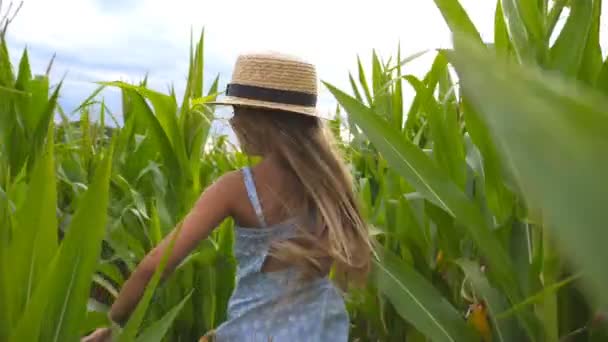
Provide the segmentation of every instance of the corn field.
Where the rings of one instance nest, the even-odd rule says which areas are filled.
[[[346,292],[353,341],[608,341],[608,214],[605,199],[608,194],[608,59],[604,60],[600,46],[601,0],[499,0],[496,5],[494,42],[485,42],[457,0],[433,0],[453,33],[453,48],[428,52],[436,57],[423,79],[408,73],[408,63],[420,55],[402,56],[399,48],[391,59],[373,53],[369,68],[360,63],[349,77],[351,89],[340,89],[324,82],[339,104],[330,126],[353,173],[364,214],[377,245],[374,269],[366,287]],[[45,74],[33,75],[25,50],[18,65],[11,65],[5,35],[11,15],[0,10],[0,118],[0,341],[75,341],[95,328],[110,325],[105,315],[121,286],[138,262],[182,219],[203,189],[221,174],[255,162],[235,148],[227,137],[209,134],[216,108],[206,104],[220,95],[218,75],[209,89],[204,89],[204,35],[192,43],[185,94],[163,93],[148,88],[146,79],[139,83],[104,82],[72,113],[65,113],[58,103],[63,84]],[[124,329],[116,334],[116,341],[194,341],[226,319],[226,304],[234,286],[233,223],[228,219],[162,283],[159,269]],[[122,126],[108,125],[114,115],[102,100],[103,88],[116,87],[122,92]],[[410,106],[404,105],[404,87],[411,87],[416,93]]]

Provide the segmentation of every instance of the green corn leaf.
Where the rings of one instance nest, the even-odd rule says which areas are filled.
[[[219,93],[219,84],[220,74],[218,74],[215,78],[210,87],[207,93],[207,96],[217,96]]]
[[[10,56],[8,50],[8,46],[4,36],[0,35],[0,86],[12,87],[15,81],[15,77],[12,70],[11,65],[11,61]]]
[[[392,72],[398,69],[400,70],[407,64],[413,61],[426,54],[432,50],[422,50],[414,53],[402,59],[401,58],[401,49],[399,44],[398,55],[396,65],[392,67],[387,69],[388,72]],[[401,73],[401,72],[397,73],[400,77]]]
[[[40,150],[41,150],[48,132],[48,128],[54,116],[56,106],[62,84],[60,83],[55,89],[48,101],[45,104],[44,109],[40,118],[37,122],[35,130],[33,134],[30,138],[31,144],[31,148],[29,152],[29,155],[35,158],[38,155]]]
[[[10,218],[8,217],[9,204],[7,200],[7,192],[0,187],[0,217],[0,247],[0,274],[7,274],[11,268],[9,260],[10,256],[8,249],[8,238],[11,228]],[[13,284],[13,280],[8,277],[2,277],[0,280],[0,303],[3,303],[0,313],[0,340],[8,340],[8,336],[13,325],[13,310],[14,306],[11,300],[11,285]]]
[[[85,107],[86,107],[92,104],[95,98],[105,89],[106,85],[103,85],[103,84],[98,87],[83,101],[80,104],[77,108],[72,111],[72,114],[77,113]]]
[[[356,97],[358,101],[362,101],[362,98],[359,91],[357,86],[351,73],[349,73],[349,81],[355,97]]]
[[[9,277],[4,277],[0,286],[4,298],[3,307],[3,321],[10,326],[14,326],[32,300],[33,292],[39,284],[48,267],[48,261],[52,259],[57,249],[56,190],[55,181],[50,181],[55,179],[53,140],[53,134],[49,133],[44,152],[38,160],[32,172],[23,204],[17,208],[16,215],[12,216],[14,228],[12,240],[6,239],[7,245],[2,247],[7,249],[6,259],[1,262],[8,262],[7,267],[13,274]],[[4,331],[3,335],[7,335],[9,331]],[[52,132],[52,124],[48,130]]]
[[[402,71],[401,64],[398,62],[401,61],[401,48],[399,44],[398,48],[397,59],[398,64],[396,68],[397,74],[397,79],[395,83],[395,89],[392,95],[392,121],[401,129],[403,126],[403,102],[402,79]]]
[[[423,152],[416,147],[406,142],[399,133],[391,129],[389,124],[370,109],[328,83],[324,83],[336,98],[340,104],[364,131],[379,150],[385,152],[384,157],[392,164],[398,165],[401,170],[400,174],[408,174],[406,178],[419,191],[425,195],[428,199],[454,216],[453,212],[434,187],[434,179],[445,179],[447,182],[447,176],[434,166],[431,160],[426,157]]]
[[[543,241],[542,277],[543,284],[552,284],[557,282],[562,272],[561,260],[552,238],[550,227],[545,223],[545,230],[542,235]],[[541,311],[540,318],[543,324],[546,340],[559,340],[559,322],[558,299],[556,293],[547,293],[544,297],[540,307]]]
[[[456,125],[455,100],[453,96],[453,88],[449,79],[449,75],[447,67],[447,60],[443,53],[439,53],[430,72],[430,89],[420,90],[416,91],[427,91],[427,100],[422,103],[428,119],[431,136],[433,139],[433,148],[434,156],[437,160],[440,166],[449,172],[452,180],[463,190],[465,184],[464,151],[462,139]],[[440,85],[439,93],[441,104],[436,101],[431,92],[433,91],[435,86],[440,80],[448,85]],[[451,103],[449,98],[452,98]]]
[[[392,303],[398,313],[418,330],[434,341],[448,341],[452,342],[463,341],[476,341],[475,335],[466,324],[461,314],[445,299],[437,291],[428,281],[409,265],[387,250],[382,249],[378,251],[380,259],[374,262],[373,274],[378,288]]]
[[[48,266],[44,276],[24,314],[21,318],[12,335],[10,341],[32,341],[40,339],[46,341],[63,341],[78,340],[80,333],[80,328],[85,316],[92,276],[95,270],[101,247],[101,242],[105,232],[106,210],[108,202],[108,189],[111,161],[111,152],[110,150],[98,168],[93,181],[84,195],[71,222],[57,253]]]
[[[76,212],[64,237],[54,272],[54,284],[52,285],[51,300],[46,310],[48,315],[55,319],[48,319],[41,336],[44,340],[53,341],[67,341],[78,337],[80,333],[80,323],[85,316],[92,276],[95,270],[101,249],[101,241],[105,233],[106,212],[110,193],[108,188],[112,157],[111,149],[104,158],[97,170],[93,179]]]
[[[187,79],[186,83],[186,87],[183,95],[182,104],[180,108],[180,115],[179,117],[180,127],[183,127],[186,113],[190,110],[190,99],[192,96],[193,71],[194,67],[193,33],[191,29],[190,36],[189,66]]]
[[[170,140],[163,127],[141,95],[129,89],[125,89],[127,95],[131,100],[134,114],[140,116],[148,125],[151,133],[154,137],[153,139],[158,145],[167,168],[167,172],[178,181],[182,178],[181,170],[179,161],[176,156],[177,154],[174,150]]]
[[[576,77],[579,73],[585,52],[589,34],[593,20],[593,5],[591,0],[573,1],[570,8],[570,14],[562,31],[551,49],[550,53],[549,68],[561,71],[565,75],[572,77]]]
[[[418,120],[420,113],[422,103],[426,96],[426,92],[416,92],[414,98],[406,116],[405,131],[408,137],[413,133],[418,132],[416,133],[420,134],[425,130],[415,127],[419,124]],[[422,87],[424,86],[422,82],[414,76],[410,75],[407,75],[403,77],[411,84],[414,89],[418,89],[418,83]],[[418,145],[418,142],[413,139],[415,144]]]
[[[363,66],[359,57],[358,55],[357,57],[358,71],[358,76],[360,84],[363,89],[366,101],[371,107],[373,103],[373,100],[368,85]]]
[[[15,84],[15,88],[19,90],[27,90],[29,81],[32,79],[32,76],[27,49],[24,49],[24,51],[20,61],[18,74],[17,76],[17,80]]]
[[[192,91],[191,96],[195,98],[201,97],[203,96],[204,74],[204,32],[204,27],[201,32],[199,40],[196,47],[195,62],[193,66],[193,78]]]
[[[193,49],[194,43],[193,45],[192,32],[191,34],[189,71],[187,81],[185,93],[184,93],[182,105],[180,109],[179,126],[185,132],[187,121],[186,123],[187,115],[191,107],[190,100],[193,98],[201,98],[203,94],[204,60],[204,56],[203,52],[204,48],[204,28],[203,28],[200,36],[195,48]]]
[[[57,256],[55,256],[48,265],[47,271],[36,290],[32,299],[23,314],[9,332],[9,342],[32,341],[38,341],[41,337],[41,333],[46,315],[46,309],[50,301],[49,297],[52,292],[53,273],[57,266]],[[59,299],[54,300],[59,302]]]
[[[434,0],[436,5],[439,9],[448,25],[453,32],[460,32],[467,35],[482,45],[482,39],[480,34],[470,19],[468,15],[458,0]]]
[[[602,180],[608,172],[608,163],[597,159],[608,147],[608,140],[605,133],[608,128],[608,100],[589,90],[582,90],[580,85],[567,82],[555,75],[547,75],[531,67],[518,66],[496,59],[459,36],[456,42],[457,50],[451,59],[460,77],[465,93],[483,116],[493,136],[499,144],[502,158],[508,159],[522,190],[531,206],[541,208],[548,228],[552,229],[560,244],[578,266],[584,269],[586,282],[591,285],[595,295],[604,300],[608,299],[604,288],[608,281],[608,272],[598,260],[608,260],[608,251],[602,246],[608,239],[608,232],[604,227],[608,214],[602,204],[603,194],[608,193],[607,183]],[[561,184],[569,189],[566,193],[555,184]]]
[[[382,88],[384,83],[382,81],[383,67],[381,62],[375,50],[372,50],[372,92],[374,96],[374,100],[378,100],[379,93]]]
[[[575,281],[581,278],[581,274],[577,274],[568,277],[558,282],[553,283],[545,286],[542,290],[527,298],[523,301],[514,305],[506,310],[498,313],[495,317],[499,320],[507,319],[514,314],[526,307],[533,304],[541,302],[547,295],[556,293],[564,287],[569,285]]]
[[[190,124],[185,127],[184,135],[186,136],[186,146],[189,152],[190,164],[192,174],[195,175],[195,183],[193,187],[197,193],[199,190],[200,186],[197,175],[200,173],[200,156],[205,145],[209,138],[209,134],[214,114],[215,106],[211,106],[207,105],[207,108],[203,107],[202,111],[197,110],[193,110],[189,115]],[[209,101],[213,101],[217,98],[219,86],[219,75],[217,75],[212,84],[205,99]],[[192,105],[194,106],[196,100],[192,100]]]
[[[189,124],[184,127],[186,129],[185,134],[189,140],[186,142],[189,149],[190,161],[189,168],[194,180],[192,186],[190,187],[191,191],[190,197],[186,200],[188,204],[194,201],[200,192],[200,181],[198,175],[200,174],[201,162],[201,158],[199,157],[202,153],[205,145],[209,138],[209,134],[214,116],[213,109],[207,106],[203,106],[190,111],[188,120]]]
[[[193,290],[176,305],[170,310],[159,320],[153,323],[140,334],[135,341],[138,342],[161,342],[169,330],[171,326],[182,309],[186,303],[190,298],[193,292]]]
[[[468,103],[467,99],[462,99],[461,104],[467,129],[472,140],[482,154],[483,170],[483,178],[488,205],[490,209],[495,215],[499,222],[504,222],[511,215],[513,207],[513,195],[510,190],[506,187],[504,168],[505,168],[498,154],[497,148],[489,133],[488,128],[480,116]]]
[[[156,246],[157,245],[162,241],[162,235],[160,219],[158,213],[156,206],[153,206],[151,212],[151,218],[150,229],[148,234],[150,237],[152,245]]]
[[[17,304],[17,311],[18,316],[31,300],[34,291],[47,268],[48,261],[54,257],[58,246],[57,235],[57,222],[56,213],[57,195],[55,179],[54,147],[53,130],[55,125],[49,125],[47,139],[44,152],[38,160],[31,174],[25,201],[22,207],[17,210],[13,240],[11,244],[11,254],[14,261],[14,273],[10,278],[13,283],[14,291],[12,298]]]
[[[88,167],[92,152],[91,135],[89,112],[89,108],[85,108],[81,113],[80,118],[80,128],[81,134],[80,145],[80,152],[82,164],[86,170]]]
[[[29,93],[15,89],[2,86],[0,86],[0,92],[4,92],[5,93],[18,95],[23,96],[32,96]]]
[[[117,82],[103,82],[102,85],[109,86],[114,86],[123,89],[133,90],[143,97],[149,99],[153,106],[156,120],[160,125],[165,134],[168,138],[181,166],[185,169],[187,164],[187,159],[183,137],[178,128],[177,113],[177,105],[172,97],[143,87],[134,86],[123,82],[115,81]]]
[[[490,270],[498,280],[501,287],[507,294],[511,301],[519,301],[521,297],[521,292],[514,276],[513,266],[505,250],[497,239],[489,230],[479,207],[471,200],[452,182],[447,174],[433,163],[425,153],[416,146],[407,141],[401,134],[382,119],[370,109],[331,85],[324,83],[329,89],[339,102],[363,130],[374,145],[381,152],[393,169],[406,179],[415,189],[431,202],[444,210],[465,226],[476,245],[491,265]],[[530,335],[535,336],[533,322],[526,323]]]
[[[156,269],[154,274],[148,283],[142,297],[138,303],[136,308],[132,313],[128,321],[117,338],[117,342],[130,342],[135,340],[138,331],[143,321],[155,291],[160,281],[173,249],[175,242],[181,231],[182,225],[179,224],[173,237],[164,252],[160,262]]]
[[[519,11],[530,38],[530,43],[537,49],[537,53],[542,51],[544,48],[545,37],[544,18],[538,1],[522,0],[514,0]]]
[[[598,90],[607,96],[608,96],[608,56],[605,60],[601,69],[595,85]]]
[[[502,53],[506,53],[511,51],[512,47],[509,35],[505,21],[504,14],[502,8],[501,0],[497,0],[497,4],[495,13],[494,38],[494,43],[497,50]]]
[[[27,130],[28,137],[31,137],[35,130],[38,124],[42,123],[44,125],[49,124],[46,121],[46,110],[49,105],[49,80],[45,77],[36,77],[28,82],[26,90],[30,95],[27,99],[27,105],[24,104],[22,108],[23,110],[22,114]],[[24,102],[25,98],[21,98],[22,102]]]
[[[385,118],[390,120],[392,114],[391,105],[391,99],[388,90],[383,86],[388,83],[387,77],[385,75],[383,66],[375,50],[372,52],[372,78],[373,94],[374,98],[373,103],[373,108],[375,108],[376,112],[382,114]]]
[[[546,37],[548,38],[552,36],[552,35],[565,6],[568,4],[569,0],[553,0],[553,6],[547,17]]]
[[[193,107],[202,106],[206,106],[209,108],[214,108],[214,105],[208,103],[214,101],[220,93],[218,92],[212,93],[210,92],[209,94],[205,96],[200,98],[196,98],[191,100],[191,106]]]
[[[600,43],[600,28],[601,18],[602,0],[594,0],[593,7],[592,21],[582,59],[579,75],[579,79],[589,85],[594,85],[602,67],[602,53]]]
[[[237,263],[233,249],[235,238],[235,234],[232,222],[225,221],[217,230],[218,234],[218,240],[217,257],[215,261],[216,270],[222,270],[216,273],[216,287],[215,291],[216,297],[216,322],[223,322],[227,317],[227,305],[235,285],[235,279],[234,275],[236,271]]]
[[[513,47],[520,61],[525,62],[529,62],[534,61],[536,57],[534,53],[534,49],[531,37],[519,7],[520,0],[501,0],[502,8]]]

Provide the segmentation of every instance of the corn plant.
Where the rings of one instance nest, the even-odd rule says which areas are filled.
[[[146,88],[145,81],[138,85],[115,82],[103,84],[74,112],[80,116],[75,122],[56,104],[61,84],[50,86],[48,75],[32,77],[26,50],[21,59],[17,75],[13,74],[5,40],[0,44],[2,77],[0,85],[1,131],[0,173],[2,177],[0,206],[2,239],[0,295],[2,308],[0,339],[11,341],[34,340],[75,340],[94,328],[108,324],[105,311],[130,270],[185,214],[202,188],[209,184],[219,173],[244,165],[248,160],[238,153],[225,154],[225,140],[218,139],[207,153],[215,160],[201,158],[213,116],[212,110],[203,103],[216,97],[218,80],[214,82],[207,96],[203,97],[203,35],[192,53],[188,84],[181,108],[177,106],[175,92],[165,95]],[[190,340],[196,339],[225,319],[225,306],[233,286],[235,262],[233,257],[231,222],[226,222],[196,253],[179,266],[175,276],[159,286],[149,286],[147,296],[129,322],[121,340]],[[117,86],[122,90],[124,127],[106,127],[106,118],[114,116],[99,98],[104,86]],[[96,110],[101,119],[95,123],[89,118]],[[52,119],[57,112],[62,121],[55,127]]]
[[[0,203],[0,233],[2,246],[0,254],[0,302],[2,306],[2,316],[0,320],[0,339],[8,341],[41,340],[53,341],[76,340],[82,332],[81,328],[86,312],[92,274],[95,270],[105,229],[108,188],[112,151],[110,147],[100,152],[94,162],[95,177],[81,196],[66,233],[60,241],[57,214],[57,193],[54,146],[54,125],[52,121],[60,85],[56,85],[49,97],[50,86],[47,76],[32,77],[26,50],[22,57],[17,75],[13,74],[4,37],[0,42],[2,76],[0,83],[2,120],[0,137],[2,144],[0,155],[2,199]]]
[[[225,139],[217,139],[202,156],[214,111],[204,104],[217,96],[218,78],[215,79],[207,95],[203,97],[203,34],[191,56],[191,65],[186,91],[180,108],[174,93],[164,94],[146,88],[145,84],[133,85],[120,82],[103,83],[102,86],[120,87],[123,95],[123,112],[125,123],[118,133],[112,180],[116,196],[110,211],[111,222],[106,240],[108,252],[99,269],[102,276],[97,283],[111,296],[115,296],[126,275],[179,221],[191,207],[202,189],[222,173],[245,165],[248,161],[241,154],[227,153]],[[226,305],[234,284],[235,262],[232,252],[233,236],[232,223],[227,221],[185,261],[177,269],[174,275],[155,291],[145,315],[139,318],[143,328],[160,319],[177,304],[182,308],[175,315],[175,323],[168,327],[167,340],[195,340],[226,319]],[[137,325],[133,325],[133,332],[137,332]]]
[[[376,266],[376,282],[356,312],[371,312],[380,317],[373,327],[389,336],[396,331],[391,324],[394,310],[416,329],[411,338],[418,338],[418,331],[431,340],[450,341],[470,340],[470,330],[464,324],[464,312],[469,309],[468,319],[480,339],[505,341],[577,339],[589,340],[605,338],[605,325],[600,318],[605,307],[605,272],[598,260],[603,233],[596,194],[602,193],[601,165],[590,171],[591,155],[600,155],[605,127],[605,94],[607,62],[603,62],[599,45],[600,1],[498,1],[494,44],[484,43],[458,1],[435,1],[456,37],[454,50],[439,51],[430,72],[422,79],[403,73],[400,55],[394,64],[384,63],[374,54],[372,60],[372,83],[370,87],[359,62],[359,84],[351,77],[352,95],[326,84],[347,112],[354,132],[361,130],[381,155],[366,156],[359,169],[364,176],[360,191],[376,225],[381,229],[379,260]],[[400,115],[402,81],[406,81],[417,93],[407,115]],[[556,22],[565,8],[569,9],[563,30],[554,33]],[[575,191],[577,200],[570,198],[571,185]],[[458,74],[458,82],[453,77],[452,66]],[[388,182],[386,186],[378,185],[378,179]]]

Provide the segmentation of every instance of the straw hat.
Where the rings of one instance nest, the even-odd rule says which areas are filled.
[[[241,106],[281,110],[308,115],[317,116],[316,104],[317,100],[317,80],[315,66],[296,57],[272,52],[266,53],[253,53],[240,55],[236,62],[231,81],[228,85],[225,98],[209,103],[212,104]]]

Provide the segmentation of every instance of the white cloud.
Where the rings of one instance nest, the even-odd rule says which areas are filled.
[[[447,46],[450,42],[450,34],[439,11],[432,0],[311,0],[304,2],[280,0],[237,0],[219,1],[177,0],[170,2],[163,0],[112,1],[102,0],[25,0],[24,8],[11,27],[8,39],[19,44],[27,43],[34,51],[42,49],[47,54],[40,58],[50,58],[51,51],[57,51],[58,74],[70,68],[68,78],[76,82],[87,82],[117,78],[139,80],[149,71],[153,86],[164,90],[170,82],[175,82],[177,89],[182,89],[187,69],[190,31],[194,28],[195,38],[201,27],[206,27],[206,52],[208,79],[220,71],[225,82],[235,59],[240,52],[252,50],[276,50],[301,55],[318,65],[320,78],[343,87],[348,87],[347,72],[355,69],[356,54],[361,54],[366,64],[374,47],[384,56],[394,55],[399,41],[404,56],[425,49]],[[460,0],[485,39],[492,40],[495,1]],[[410,66],[408,72],[419,74],[428,68],[430,56]],[[329,107],[333,101],[325,91],[321,96],[321,103]],[[608,38],[608,25],[603,25],[604,38]]]

